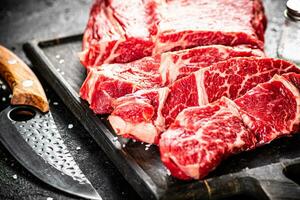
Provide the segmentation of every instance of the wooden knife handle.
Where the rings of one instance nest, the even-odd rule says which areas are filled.
[[[35,75],[27,65],[11,51],[0,45],[0,76],[4,78],[9,85],[12,91],[12,95],[11,102],[12,105],[27,105],[32,106],[38,109],[43,112],[49,111],[49,105],[44,91],[39,81]]]

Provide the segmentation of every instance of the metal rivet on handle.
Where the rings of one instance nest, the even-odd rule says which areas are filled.
[[[11,64],[12,65],[17,63],[18,62],[14,59],[10,59],[9,61],[8,59],[8,64]]]
[[[32,87],[33,83],[33,81],[31,80],[24,80],[22,83],[22,84],[25,88]]]

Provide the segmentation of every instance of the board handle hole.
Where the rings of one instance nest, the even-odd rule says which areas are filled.
[[[300,163],[296,163],[298,164],[292,164],[288,166],[283,169],[283,173],[285,176],[299,185],[300,185]]]
[[[26,107],[17,107],[13,109],[8,113],[8,115],[11,120],[20,122],[21,121],[27,121],[33,118],[34,118],[34,117],[36,113],[32,108]]]

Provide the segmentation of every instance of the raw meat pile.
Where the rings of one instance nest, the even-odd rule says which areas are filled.
[[[87,68],[88,74],[80,91],[81,97],[89,102],[91,110],[98,114],[111,114],[108,119],[116,134],[146,142],[157,144],[160,149],[161,159],[173,176],[182,179],[201,179],[218,166],[218,164],[228,156],[266,144],[279,137],[292,134],[298,130],[300,121],[300,92],[300,69],[292,63],[278,59],[265,57],[263,50],[266,21],[261,0],[126,0],[96,0],[91,10],[90,16],[83,40],[83,51],[80,55],[81,62]]]
[[[96,0],[90,12],[90,16],[83,40],[83,51],[80,57],[84,66],[89,67],[97,66],[106,63],[124,63],[136,60],[144,57],[162,53],[163,52],[189,48],[199,46],[218,44],[229,46],[244,45],[248,45],[254,48],[263,49],[264,31],[266,24],[266,20],[260,0],[150,0]]]
[[[114,101],[114,110],[109,118],[111,124],[117,134],[122,135],[129,136],[142,141],[150,143],[157,143],[161,132],[167,129],[174,121],[177,115],[184,109],[193,106],[201,106],[215,101],[225,96],[231,99],[235,99],[243,95],[249,90],[258,84],[270,80],[276,74],[283,74],[287,72],[295,72],[300,73],[300,70],[294,65],[288,62],[281,60],[269,58],[254,58],[233,58],[227,61],[216,63],[192,73],[189,75],[174,82],[171,86],[162,88],[155,89],[141,90],[135,93],[124,96]]]
[[[266,144],[279,137],[293,133],[299,129],[300,117],[300,74],[291,73],[280,76],[276,75],[268,82],[260,84],[241,97],[233,101],[225,97],[211,104],[204,106],[187,108],[178,115],[175,121],[166,132],[162,134],[159,145],[161,153],[161,159],[171,172],[175,176],[181,179],[201,179],[217,166],[224,159],[230,155],[254,148],[261,145]]]
[[[198,47],[191,49],[173,52],[169,52],[153,57],[146,57],[130,63],[122,64],[104,64],[99,67],[90,68],[88,75],[80,91],[82,98],[87,100],[90,104],[90,107],[98,114],[102,114],[111,113],[113,109],[112,102],[117,98],[141,89],[165,87],[169,85],[178,79],[188,75],[193,72],[217,62],[226,60],[235,57],[264,56],[263,52],[242,47],[229,47],[218,45],[208,46]]]

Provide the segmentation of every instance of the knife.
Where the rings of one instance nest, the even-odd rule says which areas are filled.
[[[48,184],[58,189],[77,196],[89,199],[93,199],[102,200],[100,196],[82,172],[69,152],[64,143],[49,109],[49,105],[44,91],[40,83],[35,75],[27,65],[11,51],[0,45],[0,76],[5,79],[12,91],[11,105],[0,113],[0,140],[6,148],[16,159],[23,166],[30,172],[38,178]]]

